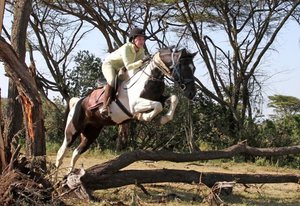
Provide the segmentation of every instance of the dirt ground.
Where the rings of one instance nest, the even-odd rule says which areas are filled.
[[[114,205],[118,206],[127,205],[162,205],[166,206],[177,205],[183,206],[192,205],[210,205],[212,198],[223,205],[246,206],[244,205],[273,206],[300,206],[300,185],[292,183],[274,184],[257,184],[249,185],[235,184],[232,189],[232,192],[226,192],[216,196],[212,195],[211,189],[202,184],[196,183],[191,185],[187,184],[159,183],[161,184],[147,184],[142,187],[131,185],[124,187],[95,191],[93,195],[97,198],[98,201],[86,203],[75,200],[69,199],[68,203],[72,205],[103,205],[107,206]],[[258,166],[254,164],[216,161],[185,163],[159,162],[145,161],[141,161],[130,165],[127,169],[159,169],[164,168],[193,170],[205,172],[220,172],[243,173],[248,173],[252,174],[259,173],[271,173],[276,174],[293,173],[299,173],[299,170],[269,166]],[[98,157],[87,155],[83,155],[77,162],[76,167],[80,167],[81,165],[85,168],[101,163],[113,158],[113,155],[106,155]],[[59,178],[63,178],[63,174],[66,170],[71,158],[67,157],[64,162],[59,174]],[[49,158],[49,162],[54,162],[54,156]]]

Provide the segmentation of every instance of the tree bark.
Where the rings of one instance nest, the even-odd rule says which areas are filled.
[[[128,137],[130,136],[130,132],[131,122],[125,122],[127,123],[123,123],[118,126],[118,136],[116,142],[116,151],[120,151],[126,148],[128,143]]]
[[[84,191],[90,191],[123,186],[131,184],[156,183],[165,182],[182,183],[186,183],[190,184],[195,183],[203,183],[211,187],[217,182],[228,181],[244,184],[257,183],[299,183],[300,175],[298,174],[250,174],[228,173],[223,173],[203,172],[191,170],[158,169],[156,170],[122,170],[127,166],[137,161],[143,160],[181,162],[187,162],[203,160],[207,160],[225,158],[231,158],[240,154],[246,154],[254,156],[277,156],[291,154],[300,154],[300,146],[273,148],[256,148],[248,146],[244,143],[240,143],[233,146],[222,150],[214,151],[206,151],[183,154],[175,153],[167,151],[141,151],[141,150],[125,153],[110,161],[90,167],[83,173],[81,169],[81,176],[78,176],[78,170],[70,174],[65,181],[72,180],[77,183],[81,182]],[[71,186],[75,184],[69,182]]]
[[[6,72],[10,78],[9,96],[11,102],[9,112],[10,122],[6,144],[10,144],[15,135],[21,130],[22,123],[25,122],[26,131],[25,132],[26,136],[27,154],[34,157],[35,159],[39,156],[42,156],[40,164],[44,168],[46,167],[45,156],[46,152],[45,139],[45,132],[43,119],[42,104],[34,79],[25,63],[26,46],[25,45],[27,37],[27,29],[30,15],[32,11],[32,0],[25,1],[19,0],[14,2],[14,15],[11,41],[12,43],[12,47],[2,38],[0,40],[0,56],[5,63],[5,68]]]
[[[5,5],[5,1],[0,1],[0,35],[1,35],[3,23],[4,11]]]
[[[35,82],[33,78],[30,74],[26,65],[23,61],[20,61],[19,57],[11,46],[6,42],[4,38],[0,37],[0,56],[6,64],[5,70],[16,86],[18,90],[19,98],[22,104],[26,126],[26,131],[30,144],[29,150],[29,154],[34,157],[40,156],[44,156],[46,154],[44,120],[43,120],[42,103]],[[41,166],[45,167],[45,161],[41,161]],[[20,124],[20,122],[15,122],[15,124]]]
[[[260,148],[250,147],[244,143],[240,143],[227,148],[222,150],[214,151],[204,151],[191,153],[181,154],[168,151],[145,151],[139,150],[125,153],[121,155],[114,159],[100,165],[96,165],[87,169],[86,174],[91,175],[96,173],[98,175],[112,173],[116,172],[129,165],[137,161],[145,160],[158,161],[184,162],[198,161],[203,160],[208,160],[230,158],[240,154],[246,155],[245,154],[253,156],[279,156],[293,154],[300,154],[300,146],[281,147],[273,148]]]
[[[0,90],[0,148],[4,148],[2,149],[0,149],[0,160],[1,162],[0,167],[0,171],[3,171],[5,167],[6,167],[8,163],[6,157],[6,153],[4,147],[5,149],[5,142],[3,136],[3,123],[2,108],[2,104],[1,89]]]
[[[87,190],[95,190],[113,188],[133,184],[164,183],[168,182],[177,183],[182,183],[193,184],[202,183],[210,187],[211,187],[217,182],[234,182],[244,184],[253,184],[276,183],[299,183],[300,175],[296,174],[251,174],[229,173],[224,173],[202,172],[191,170],[189,170],[157,169],[159,170],[125,170],[119,171],[115,173],[107,175],[96,175],[90,176],[91,173],[86,173],[81,179],[83,184]]]
[[[8,122],[5,134],[5,147],[7,158],[9,161],[13,149],[10,144],[14,138],[18,136],[24,131],[23,116],[22,108],[20,100],[18,91],[14,82],[12,79],[9,79],[8,96],[7,121]],[[14,15],[12,29],[11,40],[11,44],[17,55],[19,60],[25,62],[25,58],[26,48],[25,46],[27,31],[28,22],[31,11],[31,4],[32,4],[31,0],[27,1],[23,1],[17,0],[19,1],[15,1],[14,8]],[[4,66],[7,67],[7,65]],[[5,69],[8,70],[8,68]]]

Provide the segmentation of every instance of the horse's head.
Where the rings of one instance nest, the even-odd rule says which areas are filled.
[[[169,68],[170,72],[170,74],[175,82],[175,83],[180,84],[179,85],[183,92],[186,97],[190,99],[193,99],[196,93],[195,83],[194,78],[195,67],[193,61],[193,59],[197,52],[195,53],[190,53],[185,49],[179,50],[175,50],[171,48],[164,48],[166,49],[161,49],[159,53],[160,58],[165,65]]]

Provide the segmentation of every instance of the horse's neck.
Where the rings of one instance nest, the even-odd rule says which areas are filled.
[[[157,65],[154,61],[151,61],[149,65],[147,67],[145,72],[149,75],[151,79],[162,80],[163,80],[164,76],[164,75]]]

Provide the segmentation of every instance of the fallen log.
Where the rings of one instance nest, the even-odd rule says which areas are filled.
[[[234,182],[242,184],[253,184],[276,183],[299,183],[300,179],[300,175],[294,174],[251,174],[229,173],[224,173],[202,172],[191,170],[181,170],[161,169],[159,170],[125,170],[116,172],[112,174],[99,176],[86,174],[81,179],[82,183],[87,190],[93,190],[106,189],[110,188],[119,187],[132,184],[161,183],[167,182],[176,183],[180,183],[195,184],[202,183],[210,187],[211,187],[217,182]]]
[[[204,151],[193,153],[181,154],[168,151],[147,151],[139,150],[125,153],[107,162],[90,167],[80,175],[71,172],[68,177],[75,175],[71,178],[65,178],[64,186],[65,184],[75,185],[71,182],[65,182],[69,179],[75,180],[76,184],[80,183],[80,188],[85,192],[80,196],[90,197],[90,192],[95,190],[113,188],[133,184],[160,183],[165,182],[180,183],[195,184],[202,183],[210,187],[211,187],[217,182],[234,182],[242,184],[285,183],[300,183],[300,174],[251,174],[229,173],[219,173],[205,172],[190,170],[161,169],[155,170],[121,170],[134,162],[143,160],[158,161],[185,162],[226,158],[231,158],[238,155],[245,154],[255,156],[279,156],[300,153],[300,146],[296,146],[275,148],[256,148],[248,146],[243,142],[222,150],[214,151]]]
[[[176,153],[169,151],[150,151],[138,150],[125,153],[119,156],[114,159],[101,164],[93,166],[87,169],[86,175],[91,175],[94,173],[98,176],[104,174],[113,173],[118,171],[137,161],[145,160],[158,161],[184,162],[188,162],[204,160],[225,159],[231,158],[240,154],[246,154],[252,156],[280,156],[292,154],[300,154],[300,146],[279,147],[275,148],[257,148],[248,146],[244,141],[243,143],[239,143],[228,148],[222,150],[212,151],[205,151],[190,153]]]

